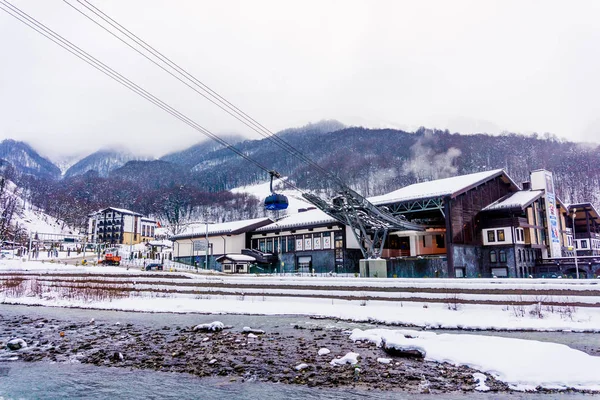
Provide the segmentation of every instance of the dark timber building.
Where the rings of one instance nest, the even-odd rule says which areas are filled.
[[[489,171],[413,184],[385,195],[370,198],[369,202],[423,229],[389,232],[379,256],[387,261],[387,277],[545,277],[574,276],[578,270],[581,277],[591,277],[600,273],[600,215],[590,203],[565,205],[556,197],[552,174],[545,170],[532,171],[530,181],[518,186],[502,169]],[[253,271],[240,265],[240,254],[253,257],[243,259],[259,267],[258,272],[337,272],[354,273],[359,271],[358,262],[361,257],[358,235],[348,226],[319,210],[310,209],[283,217],[275,222],[263,219],[260,224],[239,222],[231,224],[244,226],[236,240],[229,239],[227,248],[222,251],[224,264],[232,264],[227,271]],[[192,258],[191,243],[202,238],[202,233],[176,236],[183,256]],[[218,245],[209,239],[211,248]],[[217,258],[215,268],[221,268]]]

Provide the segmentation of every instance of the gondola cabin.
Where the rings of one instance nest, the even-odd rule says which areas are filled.
[[[289,204],[286,196],[281,194],[273,193],[266,198],[264,204],[266,210],[282,210],[287,209]]]

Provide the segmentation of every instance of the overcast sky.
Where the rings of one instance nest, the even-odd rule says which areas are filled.
[[[551,133],[570,140],[600,142],[600,1],[583,1],[337,1],[243,1],[91,0],[92,3],[273,131],[334,118],[346,124],[414,130],[421,125],[465,133],[505,131]],[[136,152],[157,157],[205,139],[200,134],[113,81],[0,10],[0,137],[27,141],[50,159],[74,153],[89,153],[106,146],[123,145]],[[23,10],[215,133],[240,133],[256,139],[257,135],[181,84],[59,0],[9,0]]]

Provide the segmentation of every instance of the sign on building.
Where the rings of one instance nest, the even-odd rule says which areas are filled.
[[[532,189],[545,191],[545,211],[547,223],[547,229],[548,245],[551,258],[562,256],[561,249],[560,232],[558,222],[558,213],[556,207],[556,200],[552,173],[545,170],[540,170],[532,172],[531,177]]]
[[[206,251],[207,247],[207,241],[205,240],[196,240],[198,241],[193,241],[193,251]]]

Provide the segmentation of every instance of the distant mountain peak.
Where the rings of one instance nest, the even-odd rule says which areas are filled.
[[[56,180],[60,175],[60,169],[53,164],[50,160],[40,155],[28,144],[24,142],[11,139],[5,139],[0,144],[0,158],[12,165],[19,172],[39,177],[49,177]]]
[[[143,158],[135,155],[129,151],[124,149],[116,149],[106,148],[97,151],[94,153],[80,160],[67,169],[63,176],[67,177],[71,177],[84,174],[90,171],[97,171],[99,176],[106,177],[114,170],[121,167],[130,161],[137,160],[143,160]]]
[[[279,135],[294,133],[316,133],[320,134],[334,132],[346,128],[347,126],[337,120],[331,119],[328,120],[324,119],[317,122],[310,122],[305,125],[300,127],[290,128],[283,130],[277,133]]]

